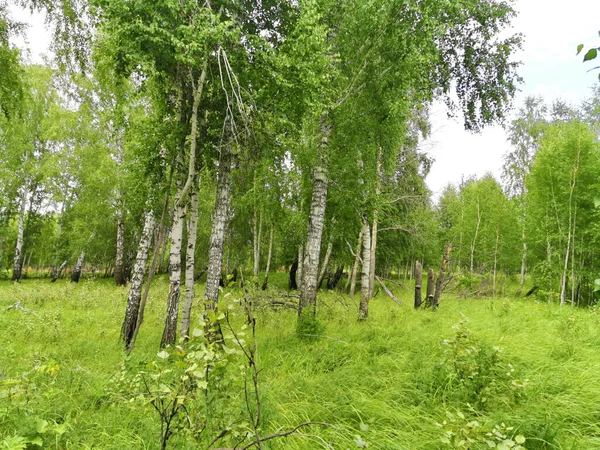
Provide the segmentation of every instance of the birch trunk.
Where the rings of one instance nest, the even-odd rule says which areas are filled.
[[[368,312],[371,288],[369,284],[370,276],[370,267],[371,245],[370,238],[371,240],[371,234],[368,221],[364,218],[362,231],[363,235],[363,246],[361,286],[361,292],[358,316],[358,320],[362,321],[368,319]]]
[[[358,270],[360,259],[360,253],[362,245],[363,237],[363,230],[359,233],[357,249],[356,251],[354,264],[352,269],[349,294],[352,299],[355,294],[356,283]]]
[[[23,188],[21,198],[21,202],[18,221],[17,239],[16,242],[14,258],[13,263],[13,269],[12,280],[19,282],[21,278],[22,274],[22,252],[23,246],[24,226],[26,210],[27,190],[24,186]]]
[[[72,271],[71,276],[71,282],[78,283],[80,279],[85,256],[85,251],[82,251],[75,264]]]
[[[480,209],[479,200],[478,198],[477,209],[477,222],[474,236],[472,242],[471,248],[470,263],[470,273],[473,274],[474,268],[474,255],[476,243],[478,237],[481,221],[481,214]]]
[[[195,276],[194,272],[195,266],[195,255],[197,235],[199,202],[198,195],[198,182],[197,176],[190,194],[189,201],[189,212],[187,226],[187,242],[186,259],[185,282],[185,298],[182,313],[182,317],[180,335],[185,338],[189,337],[189,333],[191,321],[191,311],[195,294],[194,287],[194,282]]]
[[[124,320],[121,330],[121,338],[126,348],[128,348],[132,342],[134,331],[136,328],[139,314],[145,270],[152,238],[152,234],[155,227],[155,220],[152,211],[148,211],[145,216],[143,231],[138,248],[132,276]]]
[[[269,237],[269,246],[268,251],[267,262],[264,281],[262,286],[262,290],[266,290],[266,289],[268,285],[268,279],[270,268],[272,257],[273,238],[274,236],[274,228],[275,227],[271,226]]]
[[[67,264],[67,260],[64,260],[60,266],[54,268],[52,275],[51,282],[56,282],[56,280],[60,277],[62,272],[65,268]]]
[[[523,230],[522,237],[522,248],[523,248],[521,265],[520,280],[520,284],[519,289],[516,296],[520,296],[523,290],[525,282],[526,272],[526,266],[527,248],[527,244],[525,241],[525,233]]]
[[[373,297],[375,280],[376,258],[376,252],[378,232],[378,209],[376,208],[374,212],[371,240],[371,249],[370,258],[369,275],[370,297]],[[377,200],[381,194],[382,157],[382,151],[380,147],[379,149],[377,157],[377,171],[376,194]]]
[[[448,264],[449,260],[450,253],[452,248],[451,245],[447,245],[445,249],[439,275],[436,282],[436,286],[432,304],[433,309],[439,306],[441,295],[443,288],[443,284]]]
[[[300,298],[298,312],[300,318],[304,315],[315,318],[316,312],[316,307],[318,271],[327,197],[328,183],[328,173],[326,161],[326,157],[331,129],[323,121],[321,125],[321,140],[318,154],[319,160],[314,169],[312,199],[311,203],[302,271],[302,280],[300,288]]]
[[[219,282],[221,278],[221,271],[223,256],[224,245],[226,236],[230,197],[231,183],[230,175],[232,159],[232,150],[229,143],[221,147],[217,177],[217,188],[214,215],[213,216],[209,250],[209,255],[207,277],[204,299],[205,299],[205,318],[209,326],[213,319],[206,312],[209,311],[218,311]]]
[[[434,270],[430,268],[428,271],[427,288],[426,295],[427,299],[427,303],[431,306],[433,306],[433,301],[435,293],[435,275]]]
[[[493,275],[492,292],[492,296],[496,297],[495,296],[496,294],[496,290],[497,268],[497,260],[498,256],[499,240],[499,234],[500,236],[499,228],[497,228],[496,233],[496,240],[495,244],[494,261]]]
[[[181,289],[181,274],[183,235],[184,222],[186,213],[186,204],[181,204],[180,200],[183,193],[183,184],[180,180],[178,190],[175,200],[175,205],[173,218],[171,246],[169,256],[170,282],[165,323],[160,346],[162,348],[169,345],[175,344],[176,340]]]
[[[254,260],[253,275],[257,280],[259,276],[260,266],[261,241],[262,239],[262,212],[257,215],[255,211],[254,230]]]
[[[298,262],[296,282],[297,281],[296,289],[300,291],[302,290],[303,273],[304,257],[304,247],[301,243],[298,248]]]
[[[415,273],[415,289],[414,308],[419,309],[422,303],[422,266],[420,262],[416,262]]]
[[[115,281],[117,286],[122,286],[126,285],[123,267],[124,251],[125,232],[124,209],[124,200],[119,200],[116,213],[117,221],[116,253],[114,272]]]
[[[327,247],[327,248],[325,256],[319,275],[317,283],[317,288],[320,288],[328,269],[333,247],[333,244],[331,236]]]

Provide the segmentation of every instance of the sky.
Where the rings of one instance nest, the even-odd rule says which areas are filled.
[[[550,102],[558,98],[577,104],[590,95],[591,88],[598,79],[598,71],[587,72],[593,65],[582,63],[582,55],[576,56],[577,45],[600,46],[600,1],[596,0],[515,0],[514,5],[519,15],[512,22],[514,32],[524,34],[523,50],[514,55],[514,60],[523,62],[518,72],[524,81],[514,100],[515,112],[520,106],[526,96],[540,95]],[[444,105],[436,102],[431,109],[432,134],[421,146],[435,161],[426,182],[436,199],[448,183],[459,183],[463,177],[474,175],[480,177],[490,172],[500,180],[503,157],[510,148],[506,140],[506,133],[501,126],[488,127],[477,135],[465,131],[461,121],[449,119]],[[47,53],[51,38],[44,25],[44,16],[37,14],[32,16],[29,12],[12,8],[13,18],[30,24],[26,40],[20,39],[16,42],[22,49],[29,48],[31,53],[25,59],[33,63],[42,63],[42,54]]]

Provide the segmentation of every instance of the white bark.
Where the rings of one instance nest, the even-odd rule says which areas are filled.
[[[353,298],[355,294],[356,283],[358,270],[360,259],[360,254],[362,245],[363,235],[363,230],[359,233],[357,249],[356,251],[354,264],[352,270],[350,282],[350,290],[349,295]]]
[[[369,275],[370,297],[373,297],[374,291],[375,274],[376,264],[376,252],[378,232],[378,218],[379,212],[377,207],[374,212],[371,241],[370,264]],[[377,159],[377,170],[376,193],[377,199],[381,194],[382,161],[382,157],[383,157],[381,148],[379,148]]]
[[[148,255],[151,244],[153,231],[155,227],[155,220],[152,211],[148,211],[145,215],[144,225],[141,239],[139,243],[133,271],[128,298],[125,316],[121,331],[121,337],[127,349],[130,344],[137,324],[142,294],[142,288]]]
[[[191,311],[195,294],[194,287],[195,251],[196,247],[198,220],[198,198],[197,179],[190,193],[189,202],[190,207],[187,224],[187,243],[186,260],[185,283],[185,297],[182,315],[180,336],[184,337],[188,337],[191,323]]]
[[[22,273],[22,257],[21,255],[23,246],[24,226],[24,222],[26,211],[27,189],[23,187],[21,195],[21,203],[19,213],[18,224],[17,237],[15,249],[15,253],[13,263],[13,271],[12,280],[16,281],[20,281]]]
[[[264,290],[267,288],[268,284],[268,278],[271,264],[272,256],[273,241],[274,233],[274,228],[272,224],[271,227],[269,237],[269,245],[267,259],[267,263],[265,272],[265,276],[262,288]]]
[[[317,288],[320,288],[321,285],[329,267],[329,264],[333,248],[333,246],[332,237],[330,236],[326,252],[319,275],[317,283]]]
[[[121,198],[118,203],[116,214],[117,220],[116,254],[114,273],[115,281],[117,286],[124,286],[126,283],[123,267],[124,257],[125,225],[124,216],[124,202]]]
[[[363,219],[363,225],[362,229],[363,239],[362,265],[361,288],[361,293],[358,317],[359,320],[366,320],[368,316],[369,301],[371,296],[370,294],[371,290],[369,285],[370,273],[371,239],[371,234],[369,225],[367,219]]]
[[[82,269],[84,261],[85,255],[85,251],[86,250],[82,251],[75,264],[72,271],[71,278],[71,282],[73,282],[78,283],[81,276]]]
[[[299,317],[306,311],[309,316],[314,316],[316,312],[316,302],[319,261],[327,198],[328,182],[328,174],[326,162],[326,157],[331,129],[323,122],[321,126],[321,141],[318,155],[320,159],[315,166],[313,174],[313,188],[306,242],[302,271],[302,280],[300,288]]]

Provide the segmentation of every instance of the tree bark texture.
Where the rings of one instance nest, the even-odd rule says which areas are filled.
[[[432,306],[436,309],[439,305],[440,300],[443,287],[443,284],[449,260],[450,253],[452,248],[451,245],[447,245],[445,249],[439,275],[436,282],[436,286],[435,293],[433,299]]]
[[[349,294],[352,299],[355,294],[356,283],[359,264],[360,262],[360,254],[362,246],[363,234],[363,230],[359,233],[357,249],[355,255],[355,259],[351,275],[350,290]]]
[[[376,261],[376,252],[378,232],[378,218],[379,212],[378,208],[375,208],[373,218],[373,222],[371,234],[371,247],[370,260],[369,275],[370,297],[373,297],[374,293]],[[382,157],[383,157],[381,148],[379,148],[377,158],[377,169],[376,192],[376,198],[378,199],[381,194]]]
[[[173,215],[173,222],[171,234],[171,247],[169,256],[170,282],[165,323],[160,345],[162,349],[164,346],[176,344],[180,296],[181,292],[181,275],[183,235],[184,223],[186,212],[186,204],[181,204],[180,200],[183,193],[183,184],[180,180],[178,183],[178,192],[175,199],[175,205]]]
[[[121,338],[126,348],[130,347],[138,319],[145,271],[155,223],[154,217],[152,211],[148,211],[145,215],[144,224],[142,235],[139,243],[135,262],[132,276],[124,320],[121,330]]]
[[[124,206],[124,202],[121,198],[118,203],[116,214],[117,222],[116,251],[114,274],[115,281],[117,286],[122,286],[126,285],[126,281],[124,271],[124,255],[125,233]]]
[[[299,315],[316,316],[316,310],[319,261],[327,198],[328,182],[328,173],[326,161],[326,155],[328,148],[328,143],[331,130],[323,121],[321,129],[321,140],[318,155],[319,161],[314,168],[313,177],[313,189],[309,217],[302,271],[302,280],[300,288]]]
[[[226,236],[230,197],[231,183],[230,175],[232,159],[232,150],[230,147],[231,143],[221,146],[217,179],[217,191],[210,239],[208,268],[204,299],[205,299],[205,306],[207,310],[217,311],[218,304],[219,284],[221,277],[221,271],[223,256],[224,245]]]
[[[298,264],[296,282],[297,280],[297,288],[300,292],[302,289],[303,274],[304,258],[304,248],[303,244],[300,244],[298,248]]]
[[[13,269],[12,280],[19,282],[21,278],[22,272],[22,255],[24,231],[24,225],[26,210],[27,190],[24,186],[21,195],[21,203],[19,212],[17,236],[14,258],[13,263]]]
[[[414,308],[419,309],[422,303],[422,267],[421,263],[417,261],[415,265],[415,291]]]
[[[78,283],[80,279],[85,256],[85,251],[82,251],[75,264],[72,271],[71,276],[71,282]]]
[[[65,268],[67,264],[68,260],[64,260],[60,266],[54,268],[53,271],[52,275],[51,282],[56,282],[56,280],[60,277],[62,272]]]
[[[362,232],[363,236],[363,246],[361,286],[361,293],[358,317],[360,321],[368,319],[368,312],[371,289],[369,285],[370,275],[371,238],[371,234],[368,222],[365,218],[363,222]]]
[[[266,290],[266,289],[268,285],[268,279],[270,268],[272,257],[273,240],[274,234],[274,228],[275,227],[271,226],[269,237],[269,245],[267,258],[267,262],[264,281],[262,286],[262,290]]]
[[[291,265],[289,273],[289,279],[288,286],[289,290],[295,290],[298,288],[297,283],[297,275],[298,267],[298,262],[297,260]]]
[[[428,305],[432,306],[435,293],[435,275],[434,270],[430,268],[428,271],[427,284],[426,298]]]
[[[321,288],[322,283],[327,273],[332,252],[333,248],[333,245],[332,238],[330,235],[330,240],[329,240],[326,252],[319,275],[317,284],[318,288]]]
[[[198,189],[198,179],[195,177],[194,185],[191,190],[189,196],[189,211],[187,225],[187,244],[186,257],[185,280],[185,297],[182,315],[180,335],[183,337],[188,337],[191,323],[191,313],[195,291],[194,289],[195,277],[194,271],[195,267],[195,254],[196,246],[199,208]]]

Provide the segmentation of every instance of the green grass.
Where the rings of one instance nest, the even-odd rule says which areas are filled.
[[[445,432],[482,436],[495,426],[513,427],[507,434],[526,436],[526,449],[600,449],[600,311],[557,306],[528,299],[462,299],[445,296],[439,311],[411,309],[412,292],[401,290],[396,293],[407,305],[401,308],[381,293],[371,302],[370,319],[363,324],[356,321],[358,299],[331,293],[320,295],[319,319],[324,326],[321,339],[299,339],[295,332],[296,314],[293,310],[273,311],[258,304],[257,329],[264,435],[307,421],[325,421],[336,428],[311,427],[305,433],[319,435],[337,449],[356,449],[358,436],[373,449],[487,448],[487,444],[461,447],[441,443]],[[14,435],[29,436],[35,433],[37,419],[69,424],[63,436],[44,434],[44,448],[90,448],[99,449],[158,448],[159,421],[150,408],[135,407],[106,395],[109,382],[125,358],[118,339],[128,290],[114,286],[111,280],[83,280],[77,286],[64,281],[27,280],[20,284],[0,281],[0,441]],[[151,291],[145,322],[128,368],[155,359],[162,330],[168,282],[160,277]],[[308,437],[289,437],[264,444],[265,449],[325,449],[319,440]],[[185,437],[174,437],[171,448],[199,448]],[[6,308],[18,301],[36,314]],[[277,274],[269,280],[283,288],[285,274]],[[16,382],[36,388],[11,392]],[[479,425],[475,430],[467,424],[475,419]],[[240,407],[232,400],[231,409]]]

